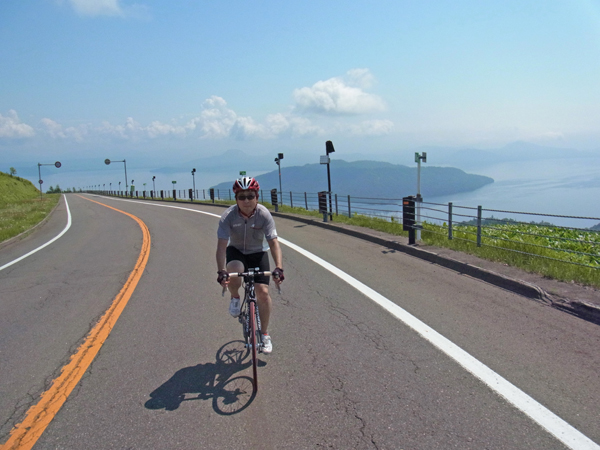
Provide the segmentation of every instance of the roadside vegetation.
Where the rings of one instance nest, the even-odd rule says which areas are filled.
[[[40,201],[40,191],[29,181],[16,176],[16,171],[11,167],[12,175],[0,171],[0,243],[28,230],[43,220],[56,205],[59,199],[59,195],[54,194],[50,195],[45,194]]]

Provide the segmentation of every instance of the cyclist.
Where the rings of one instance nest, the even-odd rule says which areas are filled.
[[[233,190],[236,197],[236,205],[231,206],[222,214],[219,224],[216,257],[218,272],[217,282],[224,287],[228,287],[231,297],[229,312],[234,318],[239,316],[241,303],[239,293],[242,280],[236,277],[230,279],[229,272],[243,272],[250,268],[260,267],[259,271],[270,271],[268,252],[269,248],[276,267],[272,272],[274,280],[278,285],[284,280],[282,264],[282,254],[277,238],[277,234],[274,221],[268,209],[258,203],[259,184],[253,177],[244,177],[234,181]],[[257,276],[255,280],[255,291],[260,313],[263,337],[263,353],[272,353],[272,342],[268,330],[272,303],[268,288],[270,280],[265,276]]]

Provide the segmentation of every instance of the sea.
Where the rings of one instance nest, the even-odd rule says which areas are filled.
[[[475,208],[480,205],[484,210],[484,217],[511,218],[526,222],[542,220],[562,226],[581,228],[588,228],[600,223],[600,156],[567,159],[565,158],[481,165],[455,166],[469,173],[492,177],[495,182],[473,191],[437,197],[424,198],[424,202],[445,205],[452,201],[454,212],[460,212],[460,206]],[[200,191],[225,181],[232,181],[240,175],[237,171],[215,171],[203,173],[200,168],[193,177],[190,172],[160,174],[148,169],[128,169],[129,184],[133,183],[138,190],[186,190],[194,186]],[[124,190],[125,180],[123,169],[109,167],[96,171],[62,171],[53,167],[42,167],[43,191],[58,184],[63,189],[87,189]],[[34,176],[24,176],[37,185],[37,172]],[[533,216],[516,214],[520,212],[537,213]],[[254,172],[248,175],[257,176],[262,172]],[[156,177],[153,185],[152,176]]]
[[[600,223],[600,157],[591,158],[557,159],[504,163],[478,167],[462,168],[467,172],[488,176],[494,179],[493,183],[471,192],[428,198],[423,201],[444,204],[453,202],[453,212],[460,212],[459,206],[476,207],[481,205],[484,210],[484,217],[509,218],[525,222],[544,221],[565,227],[588,228]],[[537,213],[534,215],[515,214],[515,212]],[[549,218],[543,215],[554,215]]]

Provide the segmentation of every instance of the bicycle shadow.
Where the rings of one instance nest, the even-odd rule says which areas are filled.
[[[146,409],[163,409],[167,411],[175,411],[184,401],[205,400],[212,399],[215,412],[221,415],[230,415],[238,413],[247,408],[257,395],[253,388],[252,378],[245,376],[234,377],[235,374],[244,370],[251,366],[248,350],[240,339],[226,343],[217,351],[215,363],[207,363],[183,368],[179,370],[168,380],[152,392],[149,399],[145,404]],[[263,361],[261,365],[267,365]]]

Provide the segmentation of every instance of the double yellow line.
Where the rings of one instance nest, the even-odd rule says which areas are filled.
[[[135,266],[124,286],[113,301],[110,307],[90,332],[83,343],[72,356],[68,364],[63,367],[60,374],[52,383],[49,389],[42,394],[39,402],[28,410],[23,421],[15,426],[11,431],[9,439],[0,449],[4,450],[15,449],[23,450],[32,448],[63,405],[72,391],[79,382],[101,348],[132,295],[145,269],[149,256],[151,244],[150,234],[147,227],[143,221],[131,214],[104,204],[80,196],[80,197],[124,214],[135,220],[141,228],[143,235],[143,241],[141,251]]]

